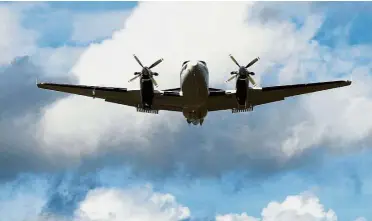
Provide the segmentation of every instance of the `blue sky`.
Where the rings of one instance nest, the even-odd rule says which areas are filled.
[[[194,18],[182,14],[182,6],[129,2],[52,2],[48,3],[2,3],[0,9],[12,12],[2,20],[8,22],[7,36],[0,38],[5,44],[0,46],[4,53],[0,59],[0,68],[4,74],[0,100],[5,108],[1,112],[0,128],[2,144],[0,162],[0,189],[0,214],[9,219],[35,218],[42,221],[41,215],[46,213],[73,220],[78,209],[88,212],[98,203],[88,194],[101,188],[110,191],[117,188],[127,194],[115,202],[129,208],[126,199],[132,197],[136,203],[136,194],[131,195],[131,190],[151,184],[151,193],[173,194],[176,201],[159,207],[143,206],[151,214],[167,214],[166,209],[182,205],[190,210],[192,220],[214,219],[217,214],[240,214],[244,212],[253,217],[263,218],[262,212],[272,201],[285,202],[288,196],[299,196],[305,192],[312,192],[326,210],[332,209],[341,221],[355,220],[360,216],[372,221],[371,175],[368,170],[372,167],[370,129],[368,115],[372,94],[368,88],[372,59],[368,52],[372,45],[372,31],[367,27],[372,21],[371,4],[366,2],[352,3],[281,3],[259,2],[235,13],[236,6],[226,6],[226,16],[219,16],[219,6],[211,7],[209,16],[216,20],[199,17],[196,7]],[[344,90],[317,96],[293,99],[260,107],[250,115],[231,115],[229,111],[208,114],[208,124],[202,128],[188,127],[181,115],[173,114],[144,118],[129,108],[125,109],[116,105],[69,97],[65,95],[36,89],[35,77],[61,82],[77,82],[91,84],[102,81],[106,84],[125,82],[137,66],[129,60],[133,50],[141,54],[140,58],[148,62],[159,54],[168,55],[170,65],[158,70],[164,77],[159,80],[164,87],[178,82],[178,78],[166,74],[180,71],[169,68],[178,68],[183,55],[194,54],[187,49],[200,44],[206,48],[199,51],[207,57],[212,71],[213,65],[224,70],[233,67],[227,57],[227,63],[218,62],[226,55],[212,57],[216,47],[227,48],[240,56],[239,61],[255,55],[251,52],[245,57],[244,53],[249,50],[263,54],[266,59],[256,70],[263,85],[349,76],[350,72],[356,75],[356,85],[350,94]],[[254,47],[244,42],[233,42],[239,33],[244,37],[258,35]],[[13,59],[26,54],[31,57],[10,65]],[[215,79],[225,79],[229,75],[216,73]],[[246,25],[244,18],[245,13],[253,15]],[[283,207],[288,219],[294,214]],[[233,45],[221,44],[226,37]],[[175,19],[167,22],[166,12]],[[215,36],[216,39],[205,40],[203,36]],[[239,32],[250,27],[254,32]],[[9,214],[9,208],[21,212]],[[275,67],[269,67],[267,61],[275,63]],[[222,30],[213,27],[218,22]],[[32,202],[33,208],[24,208]]]

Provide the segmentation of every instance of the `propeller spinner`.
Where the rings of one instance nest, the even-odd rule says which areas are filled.
[[[152,72],[151,69],[153,68],[163,61],[163,59],[162,58],[158,60],[148,67],[144,66],[143,65],[136,55],[133,55],[135,59],[142,68],[142,71],[140,72],[135,72],[134,75],[137,75],[128,81],[129,82],[130,82],[136,79],[141,76],[148,76],[151,80],[155,87],[159,86],[158,85],[153,76],[158,76],[158,73]]]
[[[259,57],[258,57],[254,59],[249,63],[245,66],[240,66],[239,64],[234,57],[230,54],[230,57],[233,61],[239,68],[239,70],[234,72],[231,72],[232,77],[227,80],[226,82],[228,82],[235,78],[239,77],[237,76],[248,77],[249,81],[255,86],[256,86],[256,84],[254,80],[251,76],[256,74],[253,72],[248,71],[247,69],[259,60]]]

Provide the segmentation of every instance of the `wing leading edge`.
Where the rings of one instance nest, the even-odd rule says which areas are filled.
[[[96,86],[76,85],[65,84],[47,83],[37,83],[38,88],[73,94],[96,98],[104,99],[107,102],[120,104],[128,106],[137,107],[141,103],[141,99],[140,90],[128,90],[127,88],[105,87]],[[180,96],[176,93],[165,93],[161,91],[155,91],[154,101],[153,108],[157,110],[178,111],[182,111],[182,100]]]
[[[248,98],[250,104],[254,106],[270,103],[283,100],[288,97],[317,92],[351,85],[351,81],[329,81],[325,82],[322,82],[305,84],[285,85],[267,87],[259,88],[250,88]],[[208,110],[211,111],[226,110],[236,108],[237,106],[235,95],[235,90],[233,91],[225,91],[225,93],[213,96],[209,98],[208,106]]]

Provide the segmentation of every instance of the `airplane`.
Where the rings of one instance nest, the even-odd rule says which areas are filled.
[[[192,60],[184,61],[180,73],[180,87],[162,90],[153,89],[158,86],[154,78],[159,74],[150,70],[163,61],[163,59],[158,60],[148,67],[143,65],[136,55],[133,55],[138,64],[142,67],[141,72],[135,72],[133,78],[127,82],[131,82],[139,77],[140,81],[140,89],[132,90],[126,88],[110,87],[64,84],[50,83],[37,83],[38,88],[103,99],[108,102],[135,107],[138,112],[153,114],[158,114],[159,110],[169,111],[182,112],[188,124],[201,125],[209,112],[226,110],[230,110],[234,113],[249,112],[256,106],[284,100],[284,98],[305,94],[351,85],[351,80],[345,80],[331,81],[303,84],[283,85],[264,87],[258,87],[252,77],[255,73],[247,70],[260,59],[255,58],[245,66],[241,66],[230,53],[231,60],[239,67],[238,71],[231,72],[232,77],[227,80],[226,82],[236,79],[235,90],[226,90],[209,87],[209,72],[206,62],[201,60]]]

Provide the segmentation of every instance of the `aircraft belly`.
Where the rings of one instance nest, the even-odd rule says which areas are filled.
[[[208,98],[208,88],[203,75],[199,73],[193,74],[195,73],[188,73],[188,77],[187,75],[183,80],[182,85],[182,92],[185,99],[185,106],[195,106],[197,107],[206,103]]]
[[[183,109],[183,114],[186,119],[189,119],[194,121],[197,120],[204,119],[207,115],[208,111],[206,105],[204,105],[197,108],[193,108],[187,107]]]

